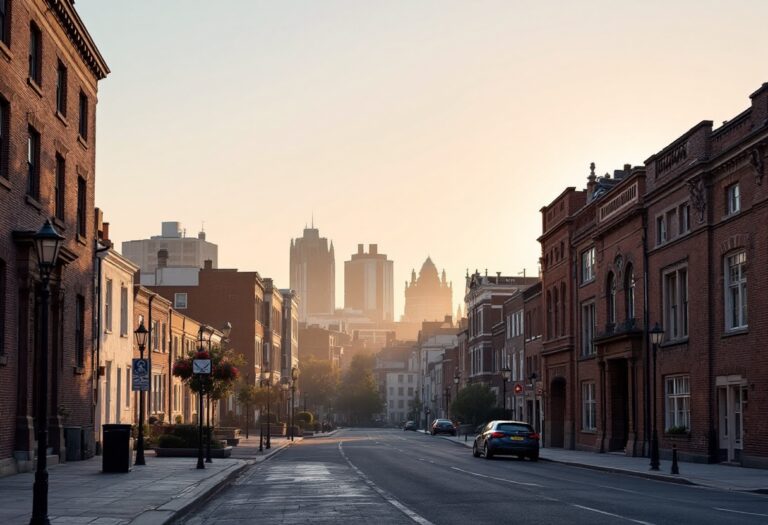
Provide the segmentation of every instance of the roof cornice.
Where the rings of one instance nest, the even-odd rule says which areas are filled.
[[[70,0],[46,0],[52,11],[63,28],[85,63],[94,74],[97,80],[103,80],[110,72],[109,68]]]

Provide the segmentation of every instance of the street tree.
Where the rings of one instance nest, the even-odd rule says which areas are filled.
[[[496,396],[492,390],[485,384],[472,384],[460,390],[457,397],[453,402],[451,406],[451,413],[461,421],[475,425],[481,424],[490,419],[494,411],[496,403]]]
[[[382,413],[383,403],[378,391],[373,375],[374,358],[371,356],[355,355],[352,360],[349,370],[345,373],[340,386],[337,406],[347,414],[348,422],[352,425],[366,424],[373,420],[373,416]]]

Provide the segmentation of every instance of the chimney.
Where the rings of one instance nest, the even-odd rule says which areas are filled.
[[[110,240],[109,231],[109,224],[108,222],[104,222],[103,224],[102,222],[102,234],[101,236],[103,241],[108,241]]]
[[[204,267],[203,269],[207,270],[211,270],[212,268],[212,260],[210,259],[206,259],[204,262]]]
[[[377,244],[369,244],[369,254],[372,255],[376,255],[377,253]]]
[[[159,268],[163,268],[167,267],[168,259],[168,251],[164,249],[162,249],[158,251],[157,258],[157,267]]]
[[[204,231],[200,231],[198,234],[198,239],[201,240],[205,241],[206,239],[206,235]]]
[[[587,198],[589,202],[592,198],[596,184],[595,166],[595,162],[591,162],[589,168],[590,166],[590,173],[588,177],[587,190]]]
[[[364,244],[358,244],[358,249],[357,253],[360,255],[364,254]]]

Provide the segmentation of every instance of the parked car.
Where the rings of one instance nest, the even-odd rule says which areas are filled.
[[[455,436],[457,432],[453,422],[447,419],[435,419],[431,426],[431,433],[433,436],[440,433],[446,433]]]
[[[413,421],[407,421],[403,427],[404,432],[405,431],[415,431],[417,430],[417,426],[415,422]]]
[[[537,461],[539,457],[539,443],[540,437],[529,423],[517,421],[507,421],[495,420],[486,424],[474,440],[472,452],[474,457],[482,455],[487,459],[491,459],[494,455],[499,454],[515,455],[521,458],[527,457],[533,461]]]

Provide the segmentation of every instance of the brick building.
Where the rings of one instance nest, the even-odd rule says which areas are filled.
[[[768,135],[768,83],[751,95],[752,106],[714,130],[712,121],[701,122],[635,169],[628,166],[599,178],[592,167],[585,191],[568,188],[542,211],[542,303],[545,310],[542,373],[545,390],[545,444],[598,451],[622,451],[629,455],[648,454],[652,427],[658,426],[663,457],[676,445],[683,458],[705,461],[730,461],[750,465],[768,465],[768,441],[763,413],[768,401],[768,359],[760,349],[760,336],[768,319],[766,308],[754,298],[763,296],[768,281],[755,269],[766,265],[768,191],[763,183]],[[656,323],[665,330],[654,373],[649,331]]]
[[[94,230],[95,112],[98,82],[110,72],[70,0],[5,0],[0,26],[0,218],[0,420],[0,473],[31,469],[35,442],[33,422],[37,358],[43,350],[49,360],[49,445],[57,456],[64,457],[63,425],[82,427],[80,455],[94,454],[93,337],[94,272],[95,234]],[[66,239],[51,277],[49,348],[39,349],[38,295],[39,275],[31,237],[50,217],[57,229]]]

